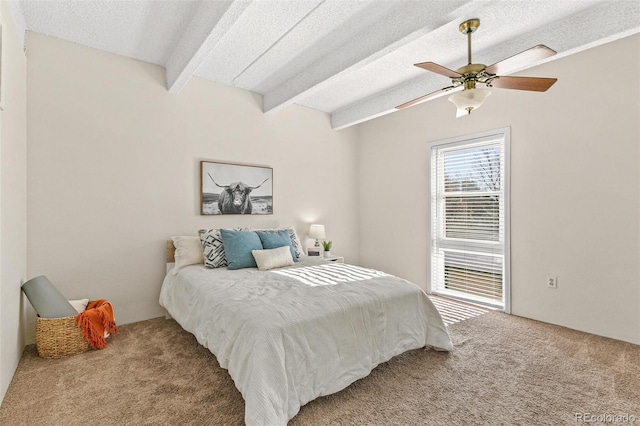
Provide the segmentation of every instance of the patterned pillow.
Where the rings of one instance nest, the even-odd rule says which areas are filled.
[[[222,239],[220,232],[220,229],[213,229],[207,230],[203,229],[198,231],[202,247],[205,266],[210,269],[222,267],[228,266]]]
[[[289,232],[291,240],[291,242],[297,257],[299,259],[305,255],[305,251],[300,239],[299,238],[297,234],[295,229],[291,227],[292,228],[286,228]]]
[[[291,244],[295,252],[296,257],[299,259],[306,255],[302,244],[296,232],[295,228],[291,227],[282,227],[280,228],[266,229],[262,229],[244,228],[241,230],[249,231],[253,231],[272,232],[277,233],[277,232],[285,230],[289,232],[289,236],[291,240]]]

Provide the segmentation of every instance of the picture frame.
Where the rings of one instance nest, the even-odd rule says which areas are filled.
[[[200,161],[201,195],[200,199],[201,215],[222,215],[237,214],[268,215],[273,214],[273,169],[269,167],[209,161]]]

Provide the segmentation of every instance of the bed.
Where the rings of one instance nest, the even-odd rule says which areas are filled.
[[[318,397],[338,392],[357,380],[366,376],[378,365],[406,351],[427,346],[446,351],[452,350],[451,341],[439,313],[423,291],[417,285],[385,273],[352,265],[329,262],[319,258],[304,257],[293,266],[265,271],[254,268],[231,270],[225,268],[207,269],[202,264],[183,267],[176,273],[168,272],[161,288],[160,303],[177,322],[215,355],[221,367],[226,368],[245,400],[245,424],[250,425],[284,425],[297,414],[301,406]]]

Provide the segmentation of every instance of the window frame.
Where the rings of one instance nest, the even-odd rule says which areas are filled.
[[[511,214],[510,203],[510,126],[434,141],[428,143],[427,175],[429,180],[429,200],[427,212],[427,241],[429,242],[427,260],[427,294],[437,293],[432,278],[432,258],[435,247],[437,235],[433,235],[432,212],[432,206],[438,194],[433,183],[433,179],[438,170],[434,170],[436,148],[452,148],[464,146],[471,148],[475,144],[480,144],[491,140],[502,139],[504,150],[504,173],[502,185],[504,221],[504,230],[503,241],[484,241],[480,242],[476,240],[454,239],[443,236],[442,241],[446,241],[448,248],[455,250],[464,247],[464,251],[481,253],[485,255],[491,255],[481,250],[492,246],[498,249],[501,244],[503,251],[503,292],[504,312],[511,313],[510,266],[510,219]],[[466,299],[475,303],[479,303],[468,296]],[[464,294],[456,296],[465,300]],[[435,226],[443,226],[443,221]],[[441,208],[445,204],[440,202]],[[479,194],[483,191],[475,191]]]

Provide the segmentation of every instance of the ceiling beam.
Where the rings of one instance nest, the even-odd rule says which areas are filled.
[[[327,2],[323,0],[316,0],[294,1],[286,0],[284,1],[261,1],[253,2],[219,42],[206,60],[197,71],[195,75],[220,83],[262,93],[254,85],[246,83],[246,76],[253,73],[257,69],[265,69],[259,65],[270,57],[279,56],[278,61],[270,64],[277,69],[283,67],[284,58],[276,53],[282,46],[292,39],[298,41],[303,37],[297,37],[301,24],[308,22],[307,17],[311,15],[316,15],[316,10]]]
[[[187,83],[213,50],[250,4],[251,0],[222,0],[220,1],[201,1],[197,7],[181,38],[175,47],[165,67],[168,91],[172,93],[178,93]]]
[[[340,48],[318,59],[308,68],[306,72],[298,74],[263,95],[263,112],[274,112],[301,99],[312,90],[333,79],[337,78],[343,73],[357,69],[366,65],[411,42],[445,23],[449,22],[452,16],[457,16],[456,8],[468,4],[470,0],[457,0],[449,2],[414,2],[408,3],[397,9],[385,18],[384,32],[378,25],[368,28],[359,35],[349,40]]]

